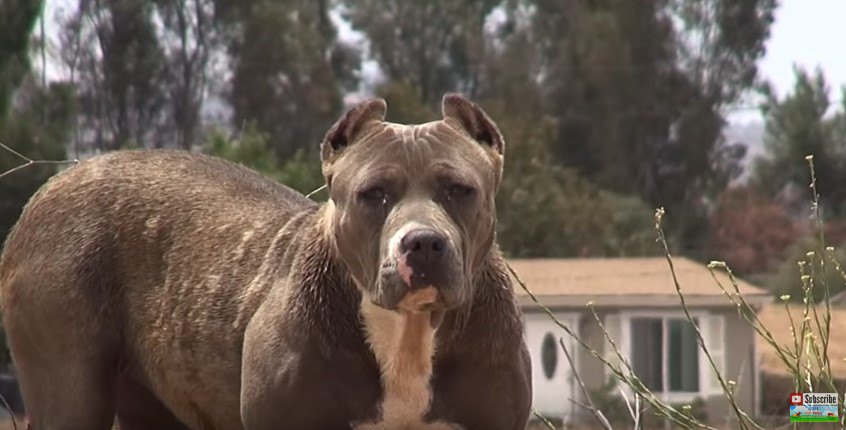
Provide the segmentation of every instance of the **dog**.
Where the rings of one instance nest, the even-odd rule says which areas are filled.
[[[93,158],[56,174],[31,198],[8,238],[0,262],[0,302],[3,321],[29,419],[35,430],[110,429],[116,416],[121,429],[267,430],[275,429],[524,429],[531,407],[531,366],[523,335],[521,315],[501,252],[495,242],[495,195],[502,178],[505,143],[494,122],[480,107],[457,93],[442,98],[443,119],[415,126],[385,122],[386,102],[375,98],[355,106],[333,125],[320,145],[322,169],[330,199],[321,205],[240,165],[204,155],[168,150],[117,151]]]

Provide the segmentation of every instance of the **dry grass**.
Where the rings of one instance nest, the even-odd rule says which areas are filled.
[[[831,370],[833,375],[846,375],[846,309],[832,307],[830,311],[831,315],[831,325],[829,334],[831,341],[828,348],[828,355],[831,360]],[[772,304],[763,308],[759,314],[762,324],[768,328],[777,342],[787,348],[791,347],[794,341],[790,329],[791,322],[787,311],[783,305]],[[769,373],[789,375],[790,370],[770,346],[766,346],[759,349],[761,353],[761,370]],[[795,333],[801,333],[801,317],[805,305],[795,304],[790,304],[789,309],[794,318],[793,324]],[[821,334],[818,326],[811,325],[809,331],[819,338]],[[817,311],[821,314],[825,312],[823,306],[817,305]],[[811,365],[815,371],[819,371],[817,364],[812,361]]]

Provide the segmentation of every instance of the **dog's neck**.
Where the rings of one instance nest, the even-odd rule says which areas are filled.
[[[362,300],[360,311],[366,333],[367,342],[373,352],[380,367],[384,397],[381,406],[381,418],[375,423],[358,427],[362,429],[420,427],[428,409],[431,398],[431,379],[435,349],[435,334],[439,321],[433,321],[432,312],[414,312],[403,310],[388,310],[375,305],[366,297]]]

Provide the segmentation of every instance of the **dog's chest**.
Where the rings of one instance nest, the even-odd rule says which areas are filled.
[[[410,429],[439,430],[456,430],[462,428],[458,425],[439,421],[426,423],[424,419],[429,409],[432,395],[431,383],[432,367],[432,359],[434,355],[434,329],[430,326],[429,313],[399,313],[379,308],[365,300],[362,304],[361,311],[367,335],[367,340],[376,358],[381,370],[381,382],[384,394],[379,408],[380,414],[376,421],[354,425],[355,430]]]

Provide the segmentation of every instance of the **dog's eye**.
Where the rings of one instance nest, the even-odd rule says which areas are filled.
[[[386,192],[383,188],[379,187],[372,187],[361,191],[358,193],[358,197],[364,202],[370,204],[386,204],[388,196]]]
[[[475,192],[474,188],[463,184],[453,183],[448,186],[447,191],[447,196],[449,200],[466,198],[472,196]]]

